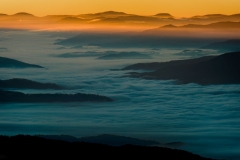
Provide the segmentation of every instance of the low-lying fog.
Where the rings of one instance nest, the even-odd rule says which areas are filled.
[[[0,68],[0,79],[20,78],[24,78],[41,82],[48,82],[55,83],[69,88],[65,90],[17,90],[26,93],[90,93],[104,95],[114,99],[114,102],[96,103],[44,103],[28,104],[14,103],[0,104],[0,134],[5,135],[28,134],[43,134],[70,135],[78,137],[102,134],[114,134],[159,141],[160,143],[175,142],[181,142],[185,143],[177,148],[187,150],[200,155],[213,158],[228,159],[236,159],[240,158],[239,149],[240,151],[240,110],[239,106],[240,102],[240,85],[213,85],[203,86],[196,84],[177,85],[172,81],[147,80],[122,77],[127,71],[120,71],[112,69],[120,69],[128,65],[141,62],[156,62],[190,58],[195,58],[190,54],[177,54],[187,49],[194,52],[201,47],[202,43],[198,48],[133,48],[105,48],[92,45],[84,46],[80,48],[75,48],[71,46],[64,46],[53,44],[59,40],[71,37],[68,33],[64,34],[20,31],[1,31],[0,44],[0,56],[14,59],[29,63],[43,66],[45,69],[12,69]],[[113,59],[99,59],[99,57],[111,53],[127,53],[131,52],[148,55],[148,58],[130,57],[125,57]],[[222,53],[212,50],[201,50],[202,55],[216,55]],[[60,56],[64,54],[70,55],[68,57]],[[198,51],[197,56],[201,56]]]

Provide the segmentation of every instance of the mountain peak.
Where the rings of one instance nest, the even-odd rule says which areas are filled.
[[[173,18],[173,16],[171,14],[167,13],[159,13],[155,15],[153,15],[158,17],[161,18]]]
[[[213,17],[218,17],[225,16],[227,15],[219,14],[208,14],[204,16]]]
[[[205,15],[194,16],[191,18],[219,18],[224,17],[227,15],[219,14],[209,14]]]
[[[34,15],[24,12],[19,12],[13,15],[14,16],[34,16]]]
[[[127,14],[123,12],[110,11],[107,11],[98,13],[99,14]]]

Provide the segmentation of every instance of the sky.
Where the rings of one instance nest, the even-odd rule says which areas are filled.
[[[87,13],[92,13],[108,11],[119,11],[128,13],[132,14],[147,15],[153,15],[159,13],[169,13],[176,17],[186,17],[198,15],[210,14],[214,14],[218,13],[223,14],[233,14],[240,13],[240,0],[139,0],[77,0],[0,0],[0,13],[9,14],[9,15],[14,14],[18,12],[27,12],[33,14],[37,16],[54,15],[62,15],[64,14],[75,15]]]

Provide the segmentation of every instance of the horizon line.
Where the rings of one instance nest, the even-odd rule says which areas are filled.
[[[41,17],[39,18],[49,16],[63,15],[74,16],[88,14],[95,14],[111,12],[127,14],[131,15],[148,16],[156,16],[158,14],[168,14],[172,16],[172,17],[179,18],[186,18],[199,16],[216,15],[223,15],[228,16],[240,14],[240,12],[238,13],[230,14],[214,13],[210,13],[199,15],[199,14],[191,16],[183,17],[177,17],[171,14],[172,13],[164,12],[159,12],[154,14],[148,15],[139,14],[123,12],[124,11],[105,10],[107,11],[97,12],[86,13],[72,14],[48,14],[40,16],[35,14],[33,14],[29,12],[21,11],[13,13],[15,14],[0,13],[0,15],[15,16],[13,15],[22,14],[27,14],[32,15],[36,17]]]

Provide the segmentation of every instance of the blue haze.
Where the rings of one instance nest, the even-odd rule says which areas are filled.
[[[147,80],[121,77],[128,71],[119,71],[110,69],[119,69],[130,64],[141,62],[166,61],[177,59],[189,58],[189,56],[178,55],[182,50],[178,49],[164,48],[159,49],[145,48],[108,48],[92,47],[75,48],[67,47],[60,49],[61,45],[54,45],[55,41],[60,38],[65,38],[64,34],[55,35],[39,32],[15,31],[10,31],[6,32],[1,32],[1,38],[5,39],[0,42],[0,46],[8,48],[9,52],[0,52],[0,55],[33,64],[37,64],[45,67],[48,69],[0,69],[0,79],[19,78],[25,78],[42,82],[50,82],[59,84],[68,87],[69,89],[59,91],[49,90],[29,90],[31,89],[17,90],[26,93],[78,93],[76,92],[99,94],[111,97],[115,100],[114,102],[102,103],[56,103],[22,104],[14,103],[0,104],[0,134],[5,135],[28,134],[61,134],[70,135],[78,137],[87,136],[92,136],[100,134],[114,134],[159,141],[162,144],[170,142],[183,142],[184,145],[174,147],[208,157],[224,159],[240,159],[240,85],[213,85],[203,86],[196,84],[176,85],[173,80],[165,81]],[[129,52],[133,51],[150,55],[153,59],[98,60],[97,56],[83,57],[65,58],[53,56],[73,52],[89,52],[87,51],[101,52],[110,51]],[[216,51],[205,51],[211,54],[216,54]]]

